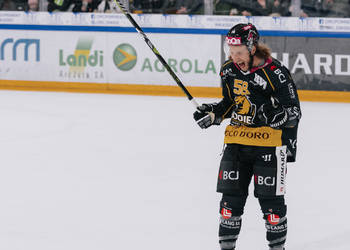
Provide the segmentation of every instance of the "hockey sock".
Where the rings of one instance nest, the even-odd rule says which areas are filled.
[[[269,243],[268,243],[271,250],[283,250],[286,239],[287,231],[287,218],[285,217],[280,218],[276,218],[277,215],[270,215],[270,217],[266,220],[266,224],[265,225],[267,230],[267,234],[266,236]]]
[[[235,249],[236,243],[241,227],[241,217],[235,216],[228,218],[221,217],[220,219],[219,236],[219,240],[220,246],[222,250],[230,249]]]
[[[237,239],[241,229],[241,223],[242,221],[241,216],[243,213],[243,209],[247,196],[232,196],[224,195],[220,203],[220,214],[219,239],[220,246],[222,250],[230,250],[235,249]]]

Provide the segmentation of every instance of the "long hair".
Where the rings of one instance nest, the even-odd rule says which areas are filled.
[[[255,55],[256,56],[260,58],[265,59],[265,60],[271,57],[271,50],[267,45],[262,43],[258,43],[256,46],[256,50]]]

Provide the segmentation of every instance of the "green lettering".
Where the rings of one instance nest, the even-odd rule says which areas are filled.
[[[94,54],[89,56],[88,59],[89,65],[94,67],[95,66],[98,64],[98,56],[97,51],[94,51]]]
[[[172,69],[174,72],[178,72],[177,71],[176,67],[177,63],[176,59],[168,59],[168,64]]]
[[[65,66],[66,64],[63,59],[63,50],[59,50],[59,65],[61,66]]]
[[[203,70],[198,69],[198,60],[196,60],[198,59],[194,60],[194,72],[199,74],[203,74]]]
[[[150,61],[150,59],[148,58],[146,58],[142,66],[141,71],[145,71],[143,70],[147,69],[152,72],[153,72],[152,67]]]
[[[76,65],[81,67],[82,66],[86,66],[87,62],[87,59],[85,55],[79,55],[78,58],[78,65]]]
[[[103,64],[103,51],[100,51],[100,65],[102,68]]]
[[[69,55],[67,58],[67,62],[69,66],[76,66],[76,57],[73,55]]]
[[[198,67],[198,60],[195,60],[195,73],[203,73],[203,70],[199,70]]]
[[[191,71],[192,69],[192,64],[190,60],[188,59],[183,59],[182,61],[181,59],[180,66],[180,70],[185,73],[187,73]],[[187,68],[185,65],[187,62]]]
[[[212,71],[214,75],[215,73],[216,75],[216,71],[214,63],[212,60],[209,60],[207,66],[205,70],[205,73],[209,73],[207,72]]]
[[[160,69],[158,65],[158,64],[161,62],[157,59],[154,63],[155,70],[159,72],[164,72],[165,70],[165,68],[162,64]]]

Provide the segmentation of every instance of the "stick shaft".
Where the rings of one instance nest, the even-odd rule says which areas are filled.
[[[193,97],[186,88],[181,81],[174,72],[165,60],[160,54],[153,44],[146,35],[141,28],[136,22],[128,11],[124,6],[119,0],[114,0],[115,2],[119,7],[137,31],[142,37],[146,43],[150,48],[159,60],[169,73],[175,81],[179,87],[180,87],[187,97],[195,107],[196,107],[200,106],[198,104]]]

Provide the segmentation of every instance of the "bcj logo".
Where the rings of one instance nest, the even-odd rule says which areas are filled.
[[[132,69],[136,64],[137,60],[137,55],[136,51],[131,45],[124,43],[125,44],[121,44],[114,50],[113,57],[114,63],[118,69],[122,70],[123,71],[128,71]]]
[[[22,47],[24,51],[24,61],[28,61],[29,59],[29,48],[31,48],[35,49],[35,57],[36,61],[40,61],[40,40],[38,39],[22,39],[15,40],[12,38],[7,38],[1,43],[0,48],[0,60],[5,60],[5,52],[8,47],[12,45],[12,60],[15,61],[17,60],[17,56],[18,52]]]

